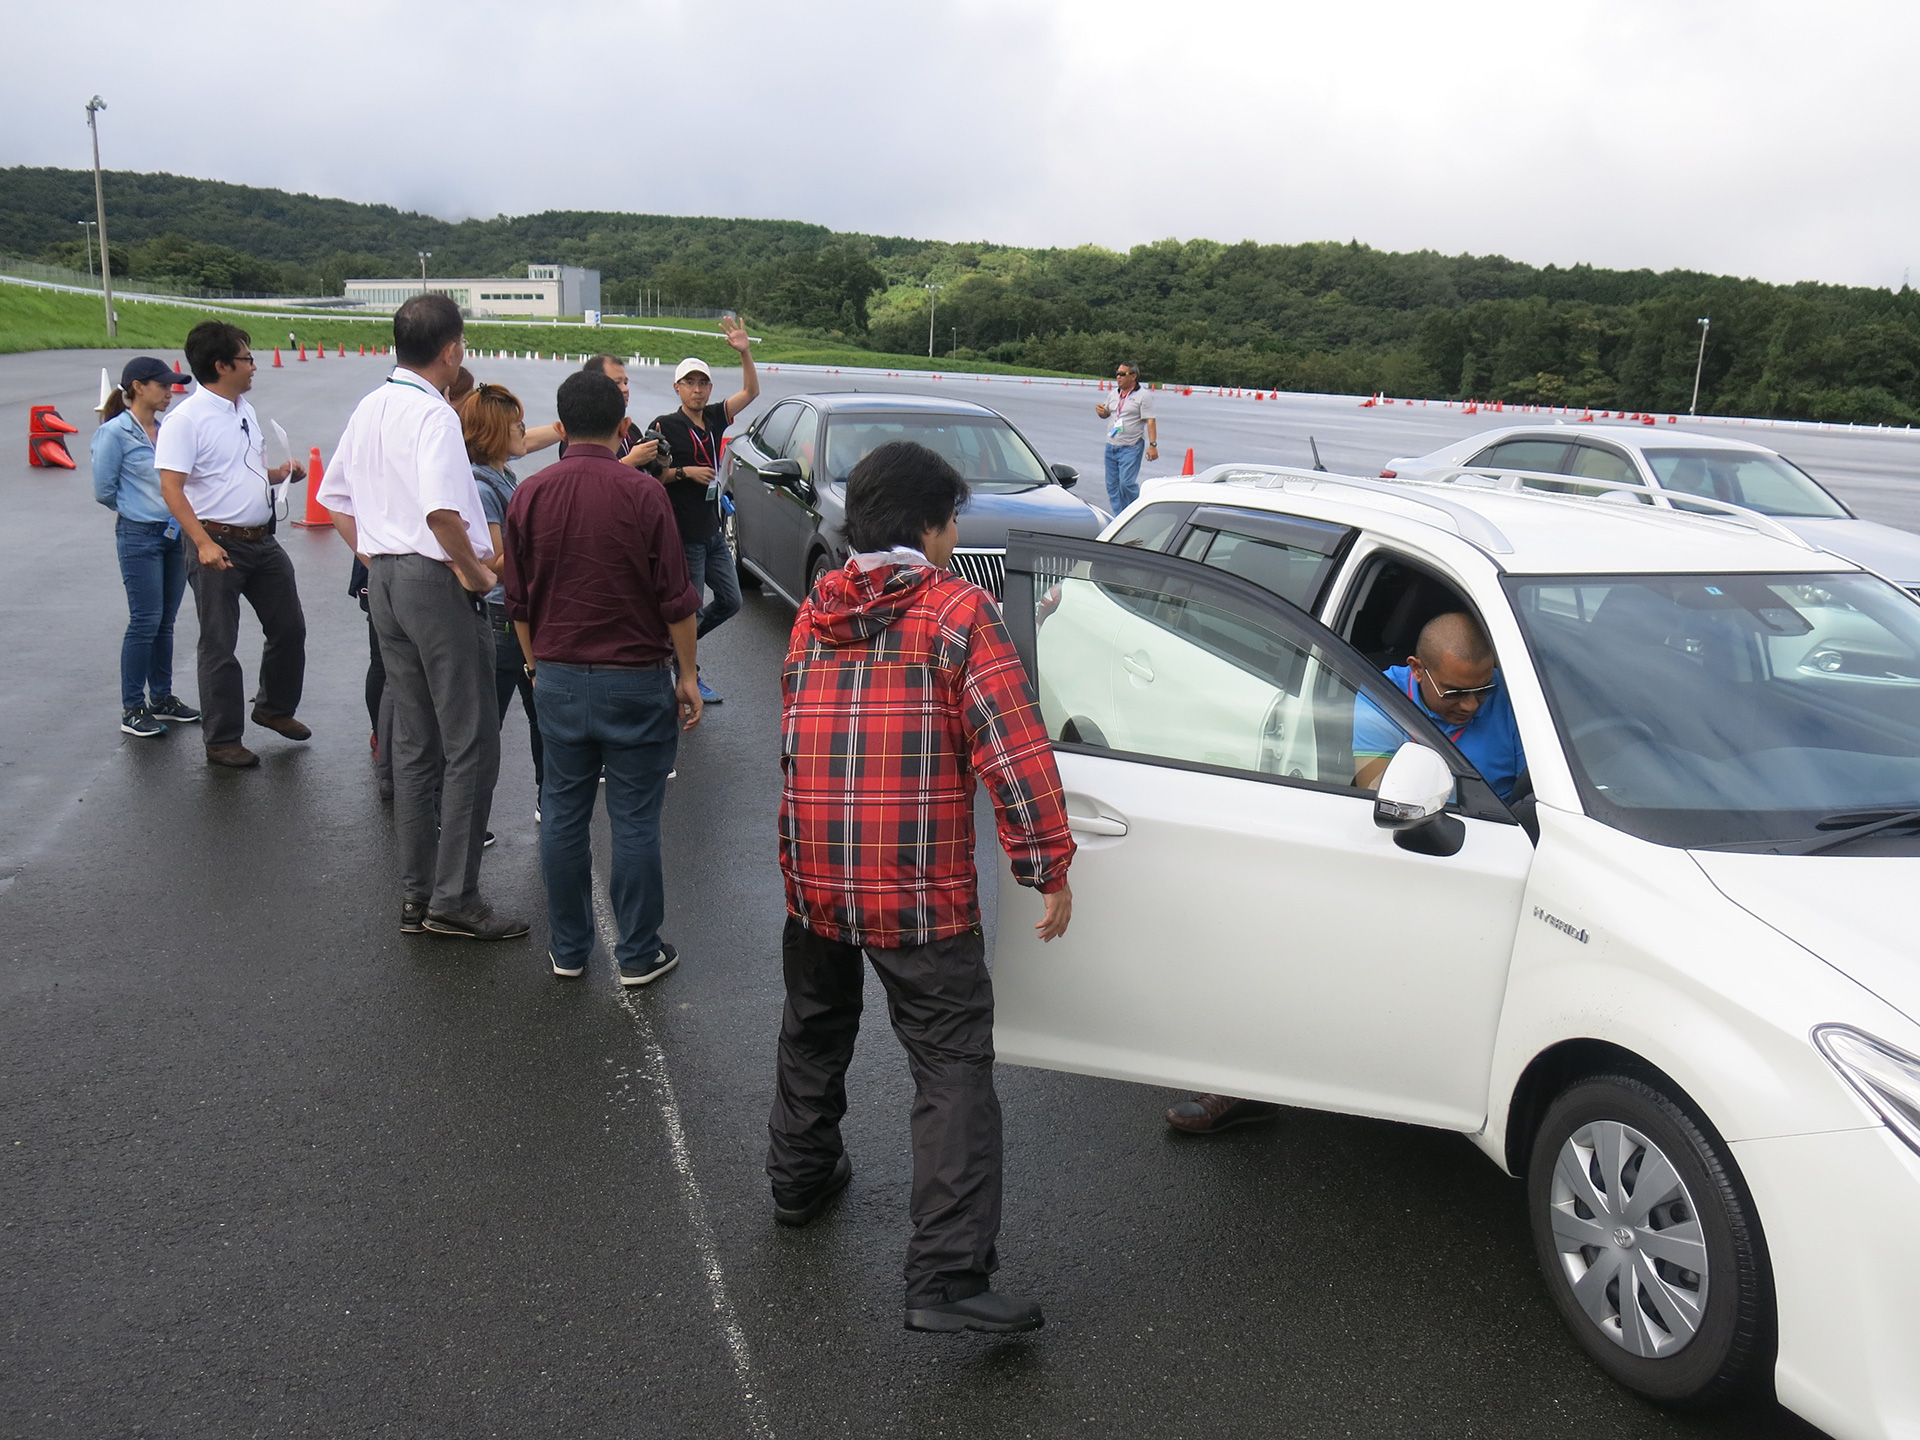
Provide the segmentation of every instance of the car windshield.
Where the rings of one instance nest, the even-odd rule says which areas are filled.
[[[894,441],[911,441],[928,447],[951,462],[972,487],[992,493],[1014,493],[1047,484],[1051,479],[1038,457],[1003,419],[989,415],[888,414],[836,416],[829,425],[826,449],[826,472],[832,480],[844,481],[857,462],[879,446]]]
[[[1850,513],[1802,470],[1780,457],[1762,452],[1725,449],[1648,448],[1643,453],[1662,487],[1740,505],[1767,515],[1816,518],[1845,518]]]
[[[1920,808],[1920,605],[1882,580],[1857,574],[1511,577],[1509,586],[1589,814],[1661,845],[1734,845],[1840,834],[1858,813]]]

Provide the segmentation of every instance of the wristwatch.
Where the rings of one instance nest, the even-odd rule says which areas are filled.
[[[530,680],[534,679],[535,675],[535,667],[531,664],[523,663],[523,672],[526,678]]]

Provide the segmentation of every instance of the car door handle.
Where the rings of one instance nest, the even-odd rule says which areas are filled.
[[[1122,666],[1132,675],[1144,683],[1153,683],[1155,674],[1143,651],[1135,655],[1124,655],[1120,657]]]
[[[1122,836],[1128,834],[1128,827],[1125,821],[1116,818],[1104,816],[1085,816],[1069,813],[1068,817],[1070,829],[1094,835],[1111,836]]]

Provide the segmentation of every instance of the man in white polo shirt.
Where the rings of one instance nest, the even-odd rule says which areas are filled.
[[[393,317],[397,369],[355,408],[318,492],[338,531],[369,567],[368,602],[394,704],[393,764],[394,810],[403,892],[401,931],[485,940],[516,938],[529,933],[526,921],[496,916],[478,893],[478,872],[499,762],[499,722],[495,684],[495,648],[484,599],[498,582],[496,558],[458,416],[443,396],[465,359],[460,309],[446,295],[427,293],[406,300]]]
[[[259,757],[241,743],[245,711],[241,665],[235,653],[242,595],[253,608],[265,637],[251,721],[296,741],[308,740],[312,731],[294,717],[303,691],[305,624],[291,559],[273,537],[273,509],[269,486],[302,471],[288,463],[267,471],[260,422],[246,396],[256,373],[247,332],[230,323],[207,321],[191,329],[184,350],[198,388],[172,409],[155,445],[163,499],[186,536],[189,581],[194,591],[199,624],[197,671],[208,763],[235,768],[257,766]]]

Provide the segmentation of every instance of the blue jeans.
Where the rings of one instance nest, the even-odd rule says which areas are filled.
[[[738,574],[723,531],[716,531],[713,535],[685,546],[685,556],[691,584],[697,596],[704,597],[704,586],[711,586],[714,598],[698,612],[696,638],[703,637],[736,614],[743,606]]]
[[[544,747],[541,858],[547,892],[552,954],[561,961],[584,961],[594,948],[590,824],[602,769],[612,842],[609,894],[619,936],[614,958],[625,968],[643,969],[659,949],[664,907],[660,820],[668,772],[673,768],[680,730],[670,670],[620,670],[545,663],[538,665],[536,685],[538,720]]]
[[[122,710],[132,710],[172,695],[172,665],[175,618],[185,589],[187,565],[181,537],[168,538],[166,522],[139,522],[120,517],[116,521],[116,545],[130,614],[121,652]]]
[[[1104,453],[1106,490],[1115,516],[1139,497],[1138,477],[1144,454],[1145,442],[1138,442],[1131,446],[1107,446]]]

